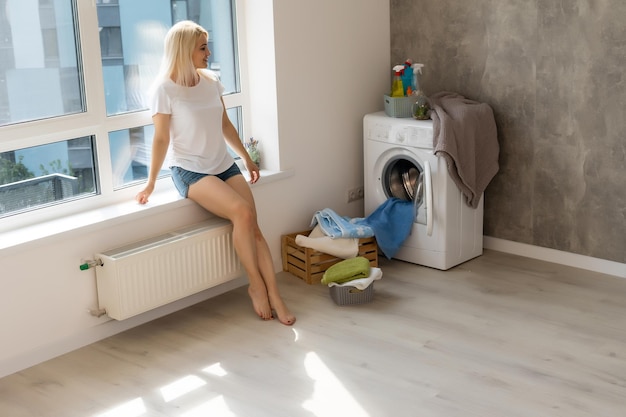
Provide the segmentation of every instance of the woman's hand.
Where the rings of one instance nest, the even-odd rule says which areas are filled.
[[[244,162],[247,170],[250,176],[250,183],[253,184],[257,182],[260,177],[260,169],[249,157],[244,159]]]
[[[149,197],[152,193],[154,189],[154,184],[147,184],[145,188],[137,194],[135,198],[138,203],[143,205],[147,203]]]

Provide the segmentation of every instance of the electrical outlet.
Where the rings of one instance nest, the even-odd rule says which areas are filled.
[[[363,186],[359,186],[348,190],[347,193],[347,201],[348,203],[359,200],[364,198],[364,190]]]
[[[357,194],[355,189],[349,189],[347,193],[347,202],[349,203],[357,200]]]

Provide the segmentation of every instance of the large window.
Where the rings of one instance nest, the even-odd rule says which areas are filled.
[[[0,218],[36,210],[54,210],[61,216],[70,211],[69,207],[79,205],[95,207],[116,202],[116,193],[147,179],[153,130],[147,106],[146,93],[158,70],[162,56],[164,35],[174,22],[192,19],[208,30],[212,55],[208,67],[219,75],[230,98],[228,114],[236,127],[243,133],[244,94],[240,83],[235,0],[95,0],[0,0]],[[163,169],[162,176],[168,175],[168,169]]]
[[[82,82],[79,67],[78,51],[79,43],[73,19],[75,12],[71,1],[61,2],[26,0],[0,0],[0,125],[30,121],[85,111],[84,96],[81,89]]]

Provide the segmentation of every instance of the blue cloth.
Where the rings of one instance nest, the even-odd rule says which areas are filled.
[[[374,231],[374,235],[378,246],[386,257],[390,259],[395,255],[412,230],[412,226],[414,219],[414,211],[413,202],[393,197],[381,204],[377,209],[364,219],[356,220],[356,224],[368,226]]]
[[[362,238],[374,236],[374,231],[366,224],[355,224],[363,218],[356,219],[352,219],[338,215],[336,212],[329,208],[326,208],[315,213],[310,226],[313,227],[318,223],[324,233],[332,238]]]
[[[411,232],[415,214],[413,202],[393,197],[388,199],[366,218],[350,218],[339,215],[330,208],[326,208],[315,213],[310,226],[319,225],[324,234],[332,238],[362,238],[375,236],[378,246],[386,257],[390,259],[394,256]]]

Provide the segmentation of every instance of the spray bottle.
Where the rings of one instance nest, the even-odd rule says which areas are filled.
[[[412,66],[413,63],[411,59],[407,59],[404,63],[403,67],[402,79],[404,91],[404,96],[410,96],[415,89],[414,80],[414,76]]]
[[[420,63],[415,63],[411,65],[411,67],[413,71],[413,81],[412,85],[414,94],[418,94],[416,93],[421,90],[420,85],[420,80],[422,72],[422,67],[423,69],[424,65]]]
[[[412,106],[412,113],[414,118],[420,120],[426,120],[430,118],[430,103],[427,97],[421,88],[420,83],[420,79],[424,65],[415,63],[417,64],[412,64],[415,89],[412,96],[415,100],[414,104]]]
[[[402,79],[402,73],[404,69],[404,65],[397,65],[393,67],[394,74],[392,84],[391,97],[404,97],[404,89]]]

